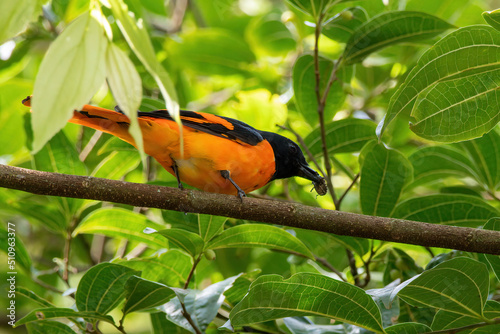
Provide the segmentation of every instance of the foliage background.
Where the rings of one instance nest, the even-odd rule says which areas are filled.
[[[362,61],[341,68],[328,96],[325,111],[328,144],[337,199],[346,192],[340,207],[344,211],[463,226],[478,227],[499,214],[500,157],[498,124],[484,137],[441,146],[412,132],[408,126],[409,116],[399,115],[386,130],[382,138],[388,149],[375,143],[375,127],[386,115],[391,98],[429,47],[455,28],[485,23],[481,13],[499,6],[493,1],[370,0],[342,2],[333,8],[332,15],[355,6],[362,9],[341,15],[326,24],[319,40],[320,68],[323,88],[336,59],[342,55],[349,37],[348,28],[361,16],[371,17],[394,10],[418,11],[434,15],[455,26],[427,39],[410,40],[378,50]],[[140,109],[146,111],[165,107],[154,72],[165,71],[170,78],[161,80],[170,94],[169,79],[173,84],[179,105],[184,109],[210,112],[239,119],[261,130],[274,131],[296,140],[292,132],[276,127],[281,124],[303,138],[320,166],[324,168],[316,101],[313,52],[315,42],[313,18],[288,2],[266,0],[164,1],[124,1],[137,19],[142,19],[150,37],[158,67],[148,64],[129,47],[116,22],[117,13],[101,5],[103,16],[108,18],[114,44],[127,54],[140,77],[143,98]],[[76,287],[87,270],[98,263],[119,259],[118,263],[131,266],[129,261],[151,257],[168,242],[159,236],[132,237],[146,227],[175,228],[198,233],[198,215],[132,208],[123,205],[59,198],[49,198],[0,189],[0,220],[6,230],[8,221],[15,224],[18,241],[18,284],[60,307],[72,307],[74,300],[59,293]],[[137,151],[109,135],[69,124],[36,154],[31,154],[33,133],[29,111],[19,102],[33,91],[37,74],[49,46],[74,19],[89,10],[89,2],[82,0],[57,0],[36,4],[26,0],[17,5],[25,11],[17,14],[27,25],[25,30],[12,40],[7,28],[2,30],[0,54],[0,163],[34,169],[176,186],[175,179],[151,159],[143,160]],[[297,246],[286,248],[281,252],[269,250],[278,246],[232,248],[227,245],[215,250],[215,261],[210,252],[199,263],[190,288],[202,289],[240,273],[246,273],[243,287],[258,276],[273,274],[289,277],[296,273],[316,273],[336,277],[333,267],[348,281],[366,289],[382,288],[396,279],[407,279],[443,261],[460,255],[483,262],[488,265],[489,300],[499,299],[499,282],[486,256],[334,236],[306,230],[289,231],[314,254],[311,258],[290,254]],[[298,179],[276,181],[256,193],[260,197],[289,200],[335,210],[331,197],[317,197],[309,182]],[[166,279],[164,273],[139,265],[145,278],[175,287],[182,287],[193,261],[179,245],[171,242],[168,254],[176,258],[177,279]],[[395,308],[383,313],[385,323],[414,321],[429,325],[436,313],[435,308],[415,308],[402,299]],[[129,333],[150,333],[148,313],[134,313],[127,317],[125,327]],[[91,103],[112,109],[116,103],[107,84],[102,83]],[[17,297],[18,314],[23,315],[40,306],[29,298]],[[270,321],[261,327],[264,332],[297,332],[287,325]],[[39,85],[51,92],[51,76],[58,77],[58,63]],[[24,327],[11,330],[1,309],[2,331],[23,332]],[[497,116],[500,98],[496,95],[487,100]],[[1,258],[1,285],[6,283],[7,261]],[[314,316],[315,325],[328,325],[330,319]],[[385,170],[392,173],[389,184],[379,179]],[[250,223],[229,219],[226,228]],[[64,73],[78,78],[80,74],[76,68]],[[47,117],[42,121],[48,127],[57,116]],[[113,327],[102,324],[103,332],[117,332]],[[491,81],[499,87],[497,67]],[[1,305],[7,305],[6,295],[1,293]],[[110,314],[119,319],[121,315],[118,308]],[[70,258],[64,258],[70,239]],[[182,332],[179,326],[170,330]],[[379,164],[387,158],[385,167]],[[361,182],[355,176],[361,172]]]

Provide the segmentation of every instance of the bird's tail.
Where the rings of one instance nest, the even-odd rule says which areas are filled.
[[[73,116],[69,121],[69,122],[81,125],[112,134],[129,143],[134,145],[134,141],[128,131],[130,121],[127,116],[119,112],[112,110],[88,105],[84,105],[80,110],[75,110]],[[23,100],[23,105],[30,107],[31,105],[31,97],[29,96]]]

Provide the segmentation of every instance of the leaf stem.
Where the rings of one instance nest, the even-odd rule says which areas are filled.
[[[358,172],[354,178],[350,185],[348,187],[340,197],[338,200],[336,207],[339,211],[340,209],[340,207],[343,200],[349,191],[350,191],[357,181],[360,175]]]
[[[179,299],[181,306],[183,310],[182,313],[188,322],[192,327],[196,334],[203,334],[194,322],[187,310],[184,303]]]
[[[193,257],[193,265],[190,271],[183,288],[186,289],[187,289],[192,278],[195,270],[199,262],[201,261],[202,253],[200,253],[198,257],[199,258],[194,259]]]

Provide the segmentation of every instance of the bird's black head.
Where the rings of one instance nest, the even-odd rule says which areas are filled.
[[[323,177],[322,177],[308,165],[302,152],[298,145],[289,139],[280,135],[270,132],[260,131],[261,135],[270,143],[273,149],[275,157],[276,171],[271,180],[298,176],[310,180],[314,183],[316,189],[320,195],[324,195],[326,192],[326,183]]]

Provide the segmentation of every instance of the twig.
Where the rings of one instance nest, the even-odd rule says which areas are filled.
[[[194,259],[193,257],[193,265],[190,272],[189,273],[183,288],[186,289],[188,288],[190,281],[192,278],[196,268],[202,257],[202,254],[199,254],[198,258]]]
[[[252,198],[245,198],[243,203],[235,196],[204,192],[193,190],[134,183],[91,177],[45,172],[10,166],[0,164],[0,187],[25,191],[41,195],[57,196],[88,199],[126,204],[134,206],[217,215],[233,218],[250,220],[343,235],[425,246],[460,250],[472,252],[500,255],[500,232],[496,231],[427,223],[384,217],[370,216],[346,212],[330,210],[293,203]]]
[[[360,285],[357,267],[356,268],[356,263],[355,258],[352,251],[350,249],[346,248],[346,252],[349,264],[350,271],[352,276],[353,276],[354,282],[355,285],[358,286]]]
[[[192,327],[196,334],[203,334],[200,330],[196,325],[190,315],[187,311],[185,306],[183,302],[181,300],[180,302],[181,306],[183,310],[182,314],[186,319],[188,322]]]
[[[340,211],[340,207],[343,200],[349,191],[350,191],[357,181],[360,175],[358,172],[355,177],[351,183],[348,187],[340,197],[338,200],[336,207],[338,211],[339,209]]]
[[[343,276],[342,272],[341,272],[334,267],[324,258],[322,258],[315,256],[315,261],[321,264],[327,268],[331,271],[335,273],[342,281],[347,282],[347,281]]]

